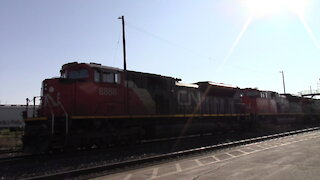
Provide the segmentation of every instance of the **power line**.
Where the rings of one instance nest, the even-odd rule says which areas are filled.
[[[195,55],[203,57],[210,60],[214,60],[212,58],[190,49],[175,42],[173,42],[169,40],[155,34],[145,30],[141,28],[126,20],[126,25],[127,27],[135,30],[151,37],[167,44],[176,48],[182,49],[183,50],[189,53],[195,54]],[[256,72],[262,74],[264,74],[270,76],[270,72],[262,71],[258,71],[258,70],[254,68],[244,67],[240,67],[236,65],[227,65],[236,68],[246,70],[250,72]]]
[[[213,60],[213,58],[209,56],[203,54],[195,51],[179,44],[166,39],[159,36],[153,33],[147,31],[141,28],[134,25],[130,22],[126,21],[126,23],[127,27],[131,28],[137,31],[145,34],[167,44],[185,51],[189,53],[191,53],[195,55],[200,56],[203,58],[210,59],[208,60]]]
[[[117,53],[119,48],[119,44],[121,36],[121,31],[119,31],[118,40],[117,39],[116,49],[115,47],[113,62],[113,66],[115,66],[117,59]]]

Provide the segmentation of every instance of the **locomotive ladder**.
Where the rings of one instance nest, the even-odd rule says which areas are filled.
[[[59,103],[57,103],[63,111],[65,115],[65,132],[67,136],[69,129],[69,118],[68,114],[65,109],[63,105],[62,105],[60,101],[57,102]],[[52,108],[51,104],[49,103],[50,110],[51,114],[51,134],[53,135],[55,131],[55,127],[54,129],[55,123],[55,116],[53,111]]]

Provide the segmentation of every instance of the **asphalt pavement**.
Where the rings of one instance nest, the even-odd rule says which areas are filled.
[[[282,179],[280,180],[320,179],[320,131],[315,131],[298,135],[241,146],[205,154],[186,159],[160,164],[140,169],[137,169],[126,172],[95,178],[95,180],[111,179],[130,180],[152,179],[187,180],[206,180],[210,179],[251,180],[259,180],[263,179],[267,180]]]

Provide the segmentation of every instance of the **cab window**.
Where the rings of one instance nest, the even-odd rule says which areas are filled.
[[[247,91],[246,95],[249,97],[256,98],[260,96],[260,93],[256,91]]]
[[[119,73],[115,73],[115,82],[116,84],[120,84],[121,82],[120,74]]]
[[[61,78],[66,79],[67,77],[67,70],[63,70],[59,71],[61,72]]]
[[[73,79],[80,79],[87,78],[88,76],[88,70],[84,69],[80,69],[82,70],[78,70],[70,71],[68,74],[68,78]]]
[[[261,92],[260,94],[261,98],[268,98],[268,96],[267,92]]]
[[[103,73],[102,76],[102,82],[112,83],[116,82],[115,81],[114,73],[106,72],[108,73]]]
[[[115,72],[116,73],[112,72],[100,72],[97,70],[95,70],[94,73],[94,81],[97,82],[109,83],[116,84],[120,84],[121,82],[121,78],[119,73]]]
[[[96,82],[100,82],[100,74],[98,70],[94,70],[94,81]]]

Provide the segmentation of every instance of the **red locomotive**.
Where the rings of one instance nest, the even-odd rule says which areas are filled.
[[[60,78],[45,79],[42,84],[41,102],[37,117],[29,118],[25,116],[25,135],[23,140],[25,149],[43,151],[52,148],[80,147],[103,146],[108,146],[128,141],[137,141],[143,139],[150,139],[166,137],[175,137],[190,134],[201,134],[245,130],[252,127],[260,119],[272,119],[278,122],[285,118],[290,118],[295,122],[302,120],[306,111],[314,113],[313,106],[314,102],[310,100],[308,108],[303,109],[304,99],[287,95],[280,95],[274,92],[266,91],[260,91],[256,89],[242,89],[227,85],[208,82],[200,82],[193,84],[186,84],[180,83],[180,79],[153,74],[123,70],[94,63],[81,63],[73,62],[62,66]]]

